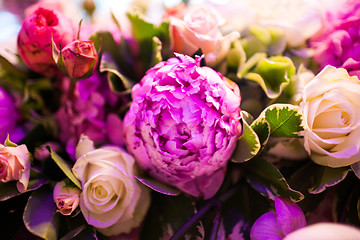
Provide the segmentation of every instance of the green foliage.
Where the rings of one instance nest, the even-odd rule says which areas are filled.
[[[254,158],[249,161],[244,163],[243,164],[243,170],[250,185],[260,193],[265,196],[273,200],[277,196],[285,197],[290,199],[296,202],[301,201],[304,197],[302,193],[291,188],[283,176],[277,168],[272,164],[261,158]]]
[[[180,191],[177,189],[173,187],[167,185],[154,179],[149,177],[145,177],[135,176],[138,181],[150,188],[157,192],[167,195],[174,196],[176,196],[180,194]]]
[[[289,104],[273,104],[266,108],[255,121],[258,122],[264,122],[265,119],[269,123],[270,127],[270,137],[301,137],[299,133],[303,130],[302,123],[302,117],[297,106]]]
[[[82,189],[80,181],[78,180],[72,172],[67,162],[60,157],[57,153],[52,150],[50,146],[47,146],[47,149],[50,151],[51,157],[57,165],[72,182],[80,189]]]

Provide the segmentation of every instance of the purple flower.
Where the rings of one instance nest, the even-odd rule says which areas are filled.
[[[4,89],[0,88],[0,139],[0,143],[4,143],[5,139],[6,140],[8,133],[11,141],[17,142],[20,141],[23,136],[24,138],[24,134],[22,130],[18,126],[19,119],[20,117],[17,109],[16,108],[14,101],[10,96]]]
[[[360,76],[360,1],[349,1],[346,2],[339,11],[333,14],[328,13],[324,30],[311,39],[310,45],[314,50],[314,60],[323,68],[327,65],[331,65],[335,67],[341,67],[347,69],[350,75],[355,75]]]
[[[140,166],[154,177],[161,181],[174,186],[191,195],[198,197],[210,198],[215,194],[221,185],[226,171],[226,165],[234,150],[236,142],[242,131],[242,126],[240,122],[240,92],[237,85],[227,80],[209,67],[200,67],[201,57],[193,58],[179,54],[177,58],[172,58],[165,62],[161,62],[147,72],[141,82],[133,87],[132,95],[133,101],[131,106],[124,119],[125,139],[128,149],[135,157]]]
[[[118,145],[123,145],[122,119],[110,110],[115,109],[124,102],[120,97],[110,90],[108,82],[105,75],[103,76],[95,72],[90,78],[78,80],[73,98],[68,99],[68,92],[64,92],[63,100],[64,104],[58,111],[56,114],[56,118],[59,128],[59,138],[66,146],[67,151],[73,158],[75,155],[75,148],[80,138],[81,134],[85,134],[97,144],[111,143]]]
[[[305,217],[300,207],[294,203],[290,199],[275,197],[275,208],[276,212],[268,212],[264,214],[256,220],[252,227],[250,234],[252,240],[262,240],[266,239],[271,240],[282,240],[285,236],[298,229],[302,228],[306,226],[306,222]]]

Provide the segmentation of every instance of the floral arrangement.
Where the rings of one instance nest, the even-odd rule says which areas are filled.
[[[359,38],[360,0],[337,1],[330,7],[317,1],[292,0],[230,1],[223,3],[184,1],[171,6],[163,5],[163,13],[157,24],[146,18],[147,6],[130,8],[122,18],[110,12],[111,20],[102,25],[94,19],[95,2],[84,0],[83,11],[88,14],[83,20],[67,10],[71,3],[41,0],[19,14],[22,24],[17,36],[17,48],[0,57],[0,202],[2,226],[8,231],[5,238],[48,239],[223,239],[279,240],[318,239],[360,239],[360,75]]]

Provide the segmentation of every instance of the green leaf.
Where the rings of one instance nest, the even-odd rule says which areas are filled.
[[[17,147],[18,145],[10,140],[9,135],[10,134],[8,134],[6,139],[4,145],[8,147]]]
[[[273,200],[277,196],[285,197],[290,199],[296,202],[300,201],[304,198],[303,194],[298,191],[294,190],[290,187],[285,179],[278,169],[273,165],[265,160],[261,158],[254,158],[244,164],[244,172],[250,185],[255,189],[261,194]]]
[[[248,73],[244,77],[250,80],[257,82],[261,87],[269,98],[273,99],[279,97],[285,87],[290,84],[290,80],[295,74],[295,67],[291,59],[287,57],[279,56],[273,56],[275,57],[265,58],[260,60],[253,71]]]
[[[258,122],[264,122],[264,118],[270,125],[270,135],[273,137],[300,137],[299,132],[303,130],[302,123],[302,117],[299,111],[299,107],[294,105],[288,104],[273,104],[266,108],[255,121]]]
[[[135,178],[143,184],[152,189],[154,189],[153,190],[166,195],[175,196],[179,195],[181,193],[180,190],[177,189],[173,187],[167,185],[154,179],[146,177],[135,176]]]
[[[56,206],[53,199],[53,195],[52,191],[49,186],[43,186],[32,193],[30,197],[24,210],[23,220],[26,227],[31,233],[44,239],[57,239],[57,232],[56,228],[55,221]]]
[[[268,140],[270,136],[270,125],[264,118],[262,119],[257,121],[253,121],[253,122],[250,127],[254,130],[258,137],[262,148],[263,147],[264,147],[268,141]]]
[[[110,84],[110,87],[113,91],[118,92],[122,92],[131,89],[134,84],[134,83],[119,71],[117,66],[114,62],[109,59],[105,57],[104,56],[101,60],[99,70],[101,72],[107,72],[108,74],[108,80]]]
[[[191,199],[186,197],[182,194],[178,196],[169,196],[152,191],[152,203],[149,209],[146,217],[143,224],[139,239],[142,240],[151,240],[168,239],[182,226],[196,213],[194,204]]]
[[[347,167],[337,168],[333,168],[325,166],[320,166],[314,174],[315,182],[314,180],[314,185],[309,190],[309,192],[313,194],[317,194],[322,192],[328,187],[334,186],[335,185],[344,180],[350,170],[351,169]]]
[[[233,162],[237,162],[239,163],[247,161],[257,155],[261,147],[260,141],[258,136],[254,130],[249,126],[247,122],[243,120],[243,132],[242,134],[237,141],[237,144],[234,152],[231,158]],[[242,116],[243,118],[244,119],[246,114],[242,112]]]
[[[28,77],[26,73],[21,69],[16,66],[7,60],[4,56],[0,55],[0,62],[1,70],[7,71],[6,72],[11,74],[12,76],[16,78],[25,79]]]
[[[239,69],[238,76],[240,78],[244,77],[246,74],[253,70],[258,63],[259,62],[266,58],[266,53],[260,52],[259,52],[255,54],[245,62],[241,68]]]
[[[155,36],[152,38],[153,44],[152,48],[153,50],[152,62],[151,65],[153,66],[162,61],[162,57],[161,53],[162,47],[162,43],[159,39],[159,38]]]
[[[82,189],[80,181],[78,180],[72,172],[69,166],[57,153],[52,150],[50,146],[47,146],[47,149],[50,151],[51,157],[58,166],[71,181],[80,189]]]
[[[353,164],[352,163],[351,168],[352,170],[356,176],[360,179],[360,162],[357,162]]]

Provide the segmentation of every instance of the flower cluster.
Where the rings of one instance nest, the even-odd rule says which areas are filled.
[[[14,13],[21,23],[14,49],[0,50],[0,198],[1,220],[10,231],[5,238],[14,239],[31,234],[43,239],[206,239],[286,240],[332,238],[358,239],[360,234],[359,204],[360,200],[360,127],[359,0],[336,1],[278,0],[254,1],[250,0],[218,2],[212,1],[179,1],[162,9],[150,2],[134,1],[135,8],[129,7],[125,14],[114,11],[105,14],[90,0],[84,1],[82,7],[69,1],[42,0],[25,7],[17,1],[4,4],[5,9]],[[145,13],[159,19],[147,19]],[[21,11],[16,11],[16,4],[20,4]]]

